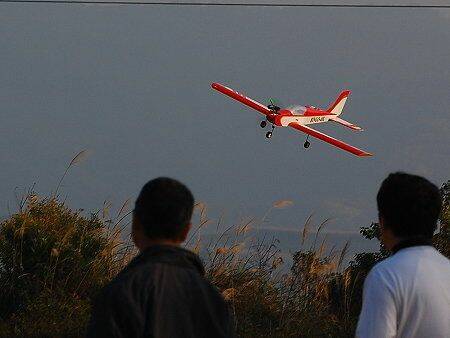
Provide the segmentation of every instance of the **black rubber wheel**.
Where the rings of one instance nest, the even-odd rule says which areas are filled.
[[[267,126],[267,122],[265,121],[261,121],[260,126],[262,127],[260,128],[265,128]]]
[[[306,141],[304,144],[304,148],[307,148],[305,149],[309,148],[310,144],[310,142]]]
[[[266,134],[266,138],[271,138],[272,136],[272,132],[270,131],[269,130]]]

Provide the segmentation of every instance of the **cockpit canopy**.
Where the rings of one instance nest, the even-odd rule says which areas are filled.
[[[305,113],[307,109],[306,107],[302,106],[294,106],[288,109],[295,115],[301,115]]]

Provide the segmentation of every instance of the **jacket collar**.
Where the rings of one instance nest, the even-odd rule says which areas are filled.
[[[189,268],[197,270],[200,274],[205,275],[205,270],[203,264],[199,257],[193,252],[177,246],[167,245],[152,245],[143,251],[130,262],[129,267],[133,267],[137,265],[144,264],[148,262],[154,262],[170,264],[180,266],[185,268]]]

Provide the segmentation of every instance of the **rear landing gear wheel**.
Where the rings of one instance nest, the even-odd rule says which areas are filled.
[[[309,141],[305,141],[304,146],[305,149],[309,148],[310,144],[310,142]]]
[[[266,138],[270,139],[272,136],[272,132],[270,131],[269,130],[266,134]]]
[[[260,124],[261,128],[265,128],[267,126],[267,122],[263,120],[263,122],[262,120]]]

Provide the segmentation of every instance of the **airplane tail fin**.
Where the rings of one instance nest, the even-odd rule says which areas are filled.
[[[350,94],[350,91],[348,90],[344,91],[343,91],[332,105],[328,108],[327,112],[334,114],[337,116],[338,116],[341,114],[347,99]]]

